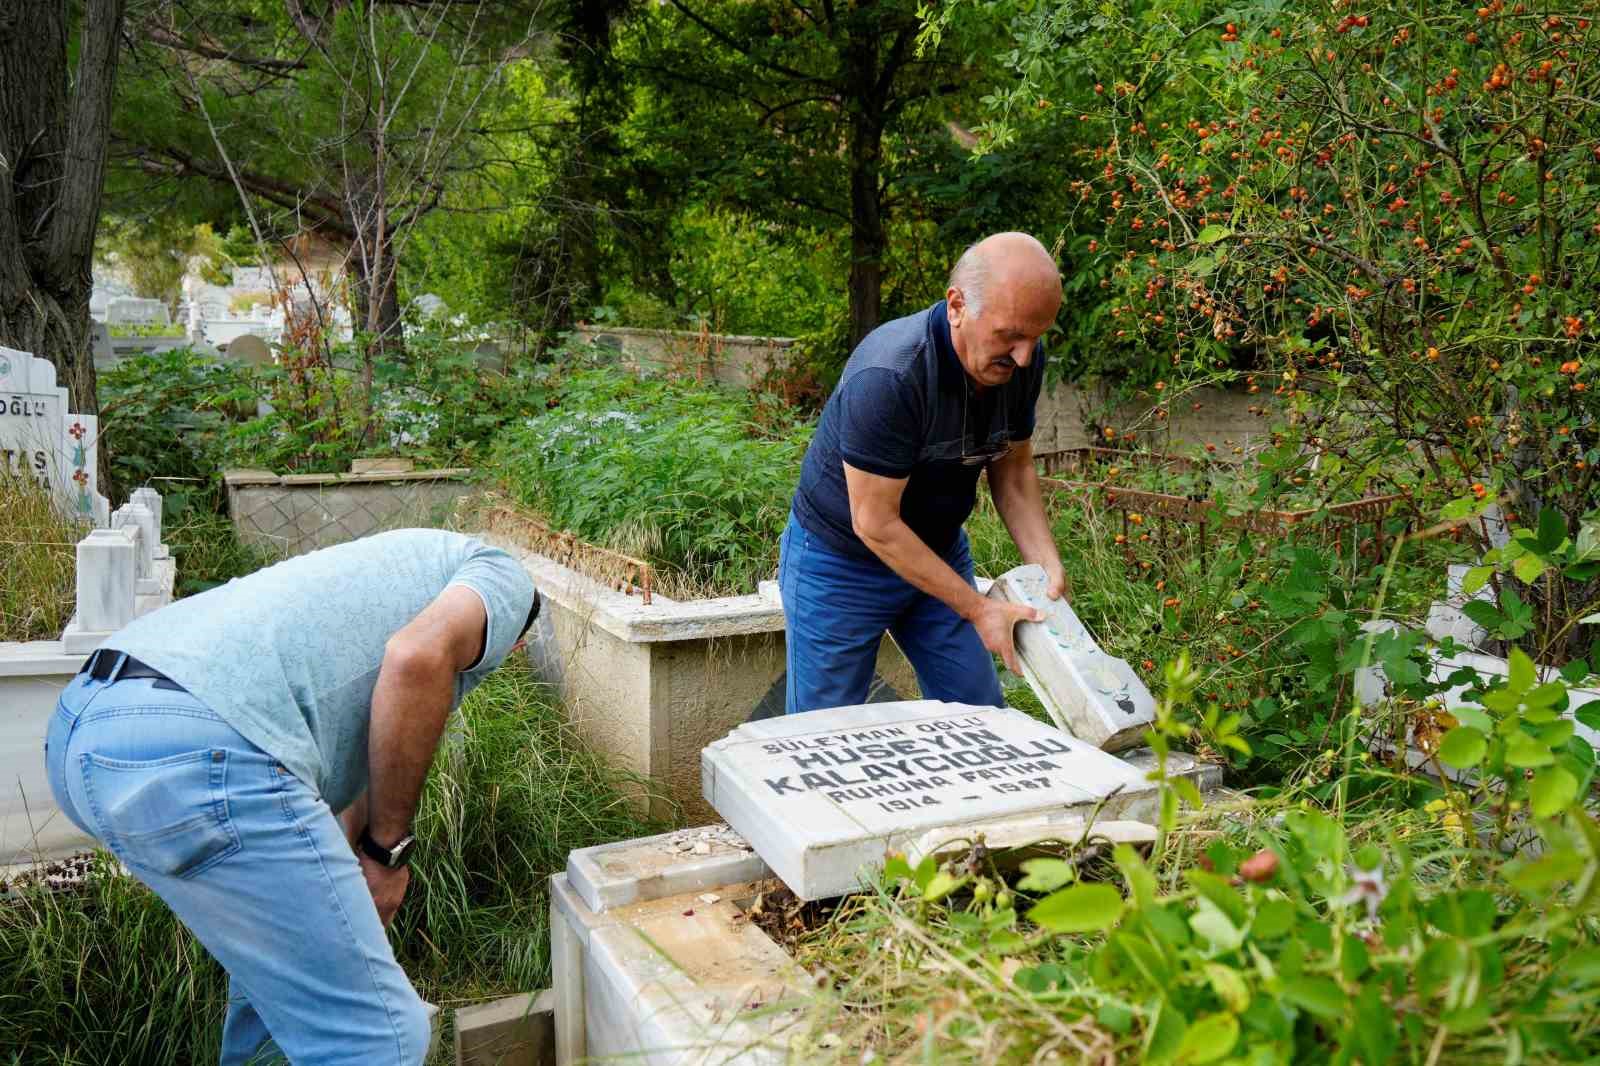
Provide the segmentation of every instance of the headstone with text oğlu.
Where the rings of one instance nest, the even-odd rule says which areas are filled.
[[[886,851],[944,827],[1071,813],[1079,817],[1108,795],[1128,795],[1152,788],[1143,773],[1109,754],[1013,709],[915,701],[829,709],[746,723],[702,751],[703,796],[802,900],[829,898],[857,889],[864,871],[882,863]]]
[[[109,504],[97,491],[97,417],[70,412],[67,390],[57,385],[55,367],[47,361],[10,348],[0,347],[0,469],[12,476],[30,476],[49,486],[65,512],[103,527],[109,522]]]

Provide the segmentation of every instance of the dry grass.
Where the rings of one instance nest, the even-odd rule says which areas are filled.
[[[31,479],[0,472],[0,639],[9,642],[58,638],[73,612],[75,593],[75,545],[85,531],[79,523],[62,515],[53,505],[48,489]]]

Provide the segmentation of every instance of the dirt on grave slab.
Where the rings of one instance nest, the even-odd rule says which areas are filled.
[[[741,911],[744,919],[753,923],[788,954],[793,956],[799,943],[811,932],[825,926],[849,897],[841,897],[810,902],[802,901],[782,882],[774,878],[769,882],[772,887],[753,898]]]

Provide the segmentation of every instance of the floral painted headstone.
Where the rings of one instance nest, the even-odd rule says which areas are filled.
[[[97,490],[97,454],[98,421],[95,416],[71,412],[66,389],[57,385],[54,365],[31,354],[0,346],[0,469],[14,476],[30,476],[50,487],[65,512],[103,527],[109,522],[109,503]]]

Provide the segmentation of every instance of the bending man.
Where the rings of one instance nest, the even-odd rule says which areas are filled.
[[[396,961],[384,931],[407,890],[413,816],[448,714],[511,651],[538,611],[538,597],[525,570],[508,555],[461,534],[401,529],[297,557],[143,616],[109,639],[64,691],[47,735],[45,764],[60,808],[163,899],[231,975],[221,1063],[272,1062],[359,1066],[422,1063],[430,1036],[426,1009]]]
[[[1061,299],[1060,275],[1048,250],[1026,233],[999,233],[965,251],[951,273],[945,299],[916,314],[887,323],[868,335],[854,351],[824,411],[806,457],[781,546],[779,579],[787,625],[788,713],[865,702],[881,637],[886,628],[910,660],[925,698],[998,706],[1003,701],[991,651],[1016,671],[1012,629],[1018,620],[1038,620],[1038,612],[978,595],[964,523],[975,503],[978,476],[986,470],[994,503],[1025,560],[1045,567],[1052,599],[1063,595],[1067,583],[1044,511],[1030,444],[1045,366],[1041,337],[1054,321]]]

